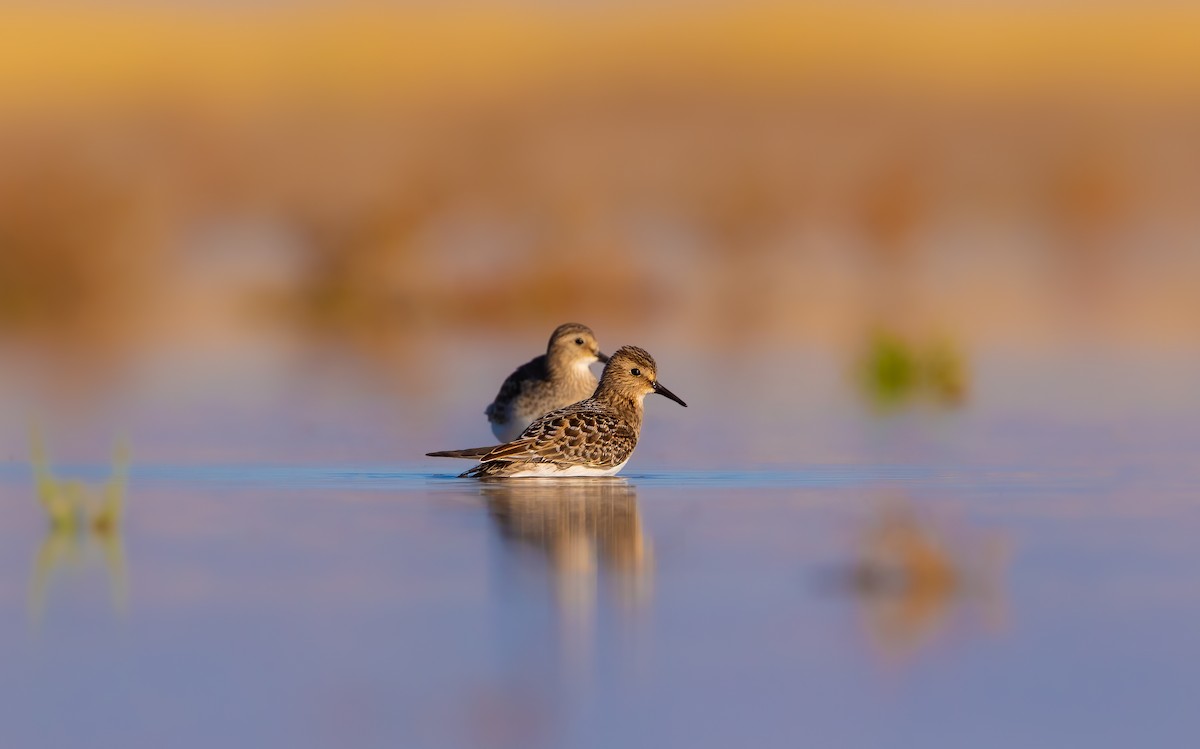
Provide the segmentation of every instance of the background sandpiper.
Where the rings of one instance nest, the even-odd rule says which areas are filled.
[[[498,446],[427,453],[433,457],[479,458],[480,464],[463,473],[460,477],[610,476],[622,470],[636,446],[643,418],[643,400],[648,393],[659,393],[686,407],[686,403],[658,382],[656,364],[648,352],[638,347],[626,346],[618,350],[607,363],[595,393],[589,398],[545,414],[532,423],[516,440]]]
[[[596,361],[607,362],[609,358],[601,353],[594,332],[584,324],[566,323],[558,327],[550,337],[546,353],[535,358],[518,368],[505,380],[493,402],[484,410],[497,439],[506,442],[517,439],[531,422],[548,412],[583,400],[595,392],[598,382],[588,365]]]

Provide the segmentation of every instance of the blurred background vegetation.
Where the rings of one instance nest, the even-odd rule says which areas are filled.
[[[1191,345],[1200,322],[1200,139],[1200,9],[1177,3],[896,5],[863,0],[849,3],[331,3],[7,3],[0,30],[0,341],[74,356],[92,367],[162,345],[214,346],[279,333],[349,341],[390,361],[412,341],[452,331],[544,331],[564,319],[671,331],[672,340],[697,347],[829,344],[864,357],[863,381],[887,402],[923,379],[947,402],[963,397],[965,370],[957,344],[1042,346],[1076,341],[1168,346]]]

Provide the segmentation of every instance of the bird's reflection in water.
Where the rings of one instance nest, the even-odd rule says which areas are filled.
[[[106,574],[113,609],[119,614],[124,612],[128,599],[128,571],[120,524],[123,512],[128,468],[128,446],[122,441],[115,449],[109,478],[102,486],[94,488],[75,480],[60,479],[52,472],[43,441],[35,428],[30,435],[31,459],[38,501],[46,511],[48,520],[47,532],[34,560],[29,592],[29,611],[31,622],[36,628],[42,622],[52,581],[65,571],[83,574],[93,567],[97,556]]]
[[[947,635],[956,622],[969,629],[980,620],[988,631],[1000,628],[1004,621],[1003,568],[1007,558],[1007,546],[1000,537],[972,534],[939,526],[918,512],[913,504],[906,501],[889,501],[877,507],[857,547],[854,558],[839,577],[842,587],[858,601],[861,621],[871,643],[887,662],[905,662]]]
[[[619,604],[628,612],[647,601],[652,591],[653,563],[652,545],[643,530],[634,487],[620,478],[590,478],[582,479],[511,479],[483,481],[480,489],[497,530],[511,550],[530,549],[545,557],[552,584],[555,602],[564,628],[564,643],[570,656],[587,661],[593,634],[599,588],[602,578],[610,585]]]

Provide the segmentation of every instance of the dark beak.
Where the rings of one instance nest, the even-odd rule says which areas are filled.
[[[596,356],[600,363],[607,363],[609,360],[609,356],[600,352],[596,352]]]
[[[681,399],[657,381],[653,383],[653,388],[655,392],[668,398],[678,403],[683,407],[687,407],[687,404]]]

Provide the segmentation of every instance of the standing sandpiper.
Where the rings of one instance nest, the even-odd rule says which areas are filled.
[[[589,398],[545,414],[532,423],[516,440],[498,446],[427,453],[433,457],[452,457],[477,459],[481,462],[459,477],[535,477],[612,476],[623,468],[636,446],[643,418],[643,398],[650,393],[661,394],[686,407],[683,401],[658,382],[656,365],[649,353],[639,347],[627,346],[618,350],[607,363],[595,393]]]
[[[597,386],[597,379],[588,366],[594,362],[608,362],[608,357],[601,353],[593,331],[582,324],[568,323],[558,327],[550,337],[546,354],[538,356],[515,370],[503,383],[495,399],[485,411],[496,439],[506,442],[517,439],[531,422],[548,412],[582,400],[593,394]]]

